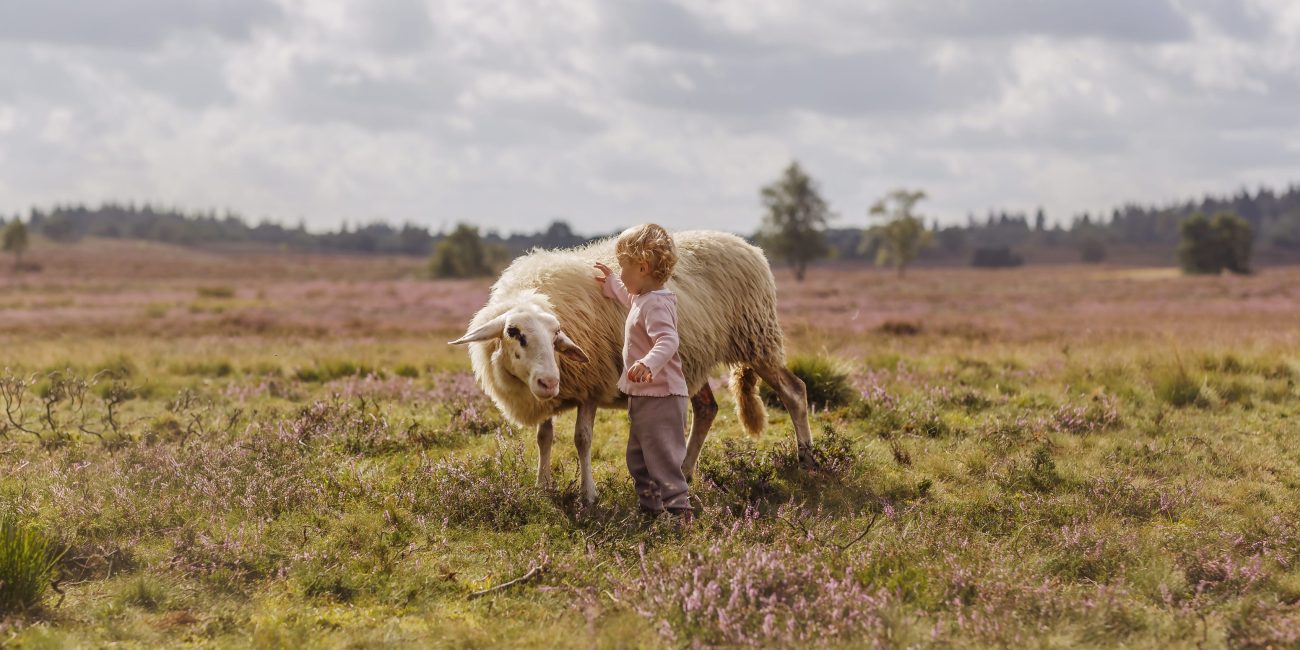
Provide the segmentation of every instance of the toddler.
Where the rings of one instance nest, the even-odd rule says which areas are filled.
[[[686,452],[685,429],[688,394],[678,350],[676,295],[664,287],[677,261],[676,249],[670,236],[660,225],[646,224],[628,229],[615,242],[620,272],[615,276],[609,267],[597,261],[595,280],[603,285],[603,294],[628,308],[623,349],[625,373],[619,380],[619,388],[627,395],[630,429],[626,458],[641,508],[650,515],[657,515],[665,511],[689,521],[691,512],[686,482],[681,466]]]

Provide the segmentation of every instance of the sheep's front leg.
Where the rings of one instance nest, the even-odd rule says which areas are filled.
[[[537,485],[542,488],[550,488],[552,484],[551,477],[551,452],[554,434],[553,420],[549,418],[537,426],[538,463],[537,472]]]
[[[574,439],[581,470],[582,491],[584,502],[588,505],[594,504],[596,500],[596,492],[591,463],[591,448],[594,430],[594,424],[597,408],[595,402],[584,402],[579,405],[576,418]]]

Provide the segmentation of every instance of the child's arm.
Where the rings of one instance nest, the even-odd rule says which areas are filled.
[[[597,262],[593,266],[600,271],[601,275],[595,276],[595,280],[603,285],[602,293],[605,297],[617,300],[626,308],[630,309],[631,303],[631,297],[618,276],[612,273],[611,269],[603,263]]]
[[[653,343],[651,350],[637,362],[645,366],[651,372],[651,378],[658,375],[663,367],[669,362],[678,349],[679,341],[675,306],[671,302],[663,301],[656,301],[648,305],[644,313],[646,330]]]

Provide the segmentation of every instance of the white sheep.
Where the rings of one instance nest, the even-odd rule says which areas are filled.
[[[554,415],[576,406],[575,444],[580,460],[583,496],[587,503],[594,503],[597,494],[589,460],[596,408],[625,406],[626,398],[616,386],[623,368],[621,355],[625,310],[618,302],[605,298],[593,277],[593,261],[615,266],[614,237],[572,249],[551,251],[535,250],[514,260],[492,287],[487,304],[474,316],[465,334],[451,344],[468,344],[475,377],[507,419],[521,426],[536,426],[539,451],[537,482],[549,487]],[[776,286],[764,252],[732,234],[712,231],[688,231],[674,234],[679,260],[667,287],[677,295],[681,359],[694,415],[683,471],[689,480],[718,408],[707,379],[717,364],[732,366],[731,386],[741,423],[747,432],[758,435],[766,424],[766,412],[756,390],[759,377],[773,387],[793,420],[800,460],[806,465],[812,464],[805,384],[786,368],[783,337],[776,314]]]

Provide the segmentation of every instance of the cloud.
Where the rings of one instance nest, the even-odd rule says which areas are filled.
[[[902,4],[894,19],[895,23],[920,33],[958,37],[990,37],[1041,36],[1065,38],[1095,38],[1110,41],[1152,43],[1184,40],[1192,33],[1186,16],[1169,0],[1090,0],[1083,2],[1072,0],[932,0],[927,2]]]
[[[1300,126],[1292,116],[1300,98],[1300,12],[1287,0],[1037,0],[941,0],[916,4],[877,0],[827,0],[813,7],[788,0],[681,0],[676,2],[559,0],[540,7],[447,0],[97,0],[93,2],[0,0],[0,200],[0,214],[56,202],[132,199],[275,216],[319,227],[377,217],[433,225],[467,219],[497,229],[534,229],[559,216],[590,233],[649,218],[673,227],[714,227],[750,232],[759,220],[758,189],[796,157],[818,178],[844,225],[859,224],[869,202],[899,185],[927,189],[926,213],[953,222],[995,206],[1026,210],[1043,204],[1054,217],[1131,201],[1160,201],[1265,182],[1283,186],[1300,173]]]
[[[833,114],[871,115],[881,113],[923,112],[988,100],[1000,90],[998,70],[992,67],[942,66],[928,60],[925,50],[915,47],[902,47],[845,54],[828,54],[790,51],[703,60],[679,59],[639,65],[629,77],[628,95],[659,107],[734,114],[761,113],[773,111],[804,110]]]
[[[158,46],[167,38],[186,33],[207,33],[230,39],[246,39],[256,27],[276,25],[282,16],[279,6],[265,0],[100,0],[90,2],[72,0],[0,0],[0,40],[40,43],[53,43],[71,46],[134,49],[148,49]]]

